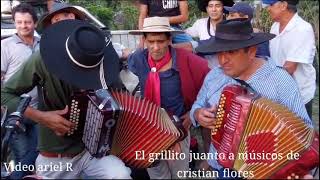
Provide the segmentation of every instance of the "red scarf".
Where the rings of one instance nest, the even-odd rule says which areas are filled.
[[[150,54],[148,54],[148,63],[151,70],[148,75],[145,85],[145,90],[144,97],[148,99],[155,103],[159,106],[161,106],[160,89],[160,80],[158,71],[165,65],[170,62],[171,56],[169,49],[166,54],[161,59],[157,61],[155,61],[159,63],[156,63]]]

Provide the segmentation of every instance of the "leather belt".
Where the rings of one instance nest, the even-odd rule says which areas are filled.
[[[42,156],[50,158],[60,158],[67,157],[72,158],[76,156],[77,155],[79,154],[70,154],[62,153],[64,154],[60,153],[46,152],[39,152]]]

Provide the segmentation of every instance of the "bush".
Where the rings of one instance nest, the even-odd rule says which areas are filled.
[[[139,13],[138,8],[136,8],[131,2],[131,4],[127,1],[122,1],[119,8],[114,15],[113,29],[114,28],[120,30],[127,30],[138,29],[138,19]]]
[[[102,5],[95,5],[93,4],[88,6],[87,5],[86,9],[95,16],[104,24],[108,27],[110,27],[113,17],[113,10],[109,8],[101,6]]]

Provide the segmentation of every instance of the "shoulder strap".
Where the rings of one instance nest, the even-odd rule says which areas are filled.
[[[256,93],[258,93],[245,81],[240,79],[232,78],[235,80],[239,83],[240,83],[240,85],[246,88],[250,91]]]

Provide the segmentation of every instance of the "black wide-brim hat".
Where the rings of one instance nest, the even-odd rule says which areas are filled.
[[[86,21],[76,20],[63,20],[48,27],[43,34],[40,41],[40,53],[47,70],[59,79],[76,87],[82,89],[98,89],[103,88],[101,81],[101,75],[104,75],[106,84],[112,83],[116,77],[113,77],[119,69],[114,68],[113,63],[118,61],[118,57],[111,43],[107,43],[101,30],[95,27]],[[103,66],[97,65],[96,67],[86,68],[81,67],[72,60],[68,54],[66,46],[67,39],[71,40],[67,37],[71,37],[72,33],[76,36],[74,41],[82,43],[81,48],[78,48],[76,43],[72,44],[69,51],[76,52],[79,52],[74,54],[74,58],[83,64],[90,65],[96,64],[94,57],[98,57],[99,60],[103,59]],[[93,33],[89,33],[87,37],[77,37],[76,29],[80,31],[83,29],[89,29]],[[97,51],[93,50],[92,46],[98,46]],[[100,68],[104,67],[102,73],[100,73]],[[97,38],[91,36],[97,36]]]
[[[197,0],[198,7],[200,11],[204,12],[208,12],[206,10],[207,5],[208,7],[208,2],[211,0]],[[234,2],[233,0],[220,0],[223,4],[223,6],[231,6],[229,7],[233,6]]]
[[[74,14],[76,19],[80,20],[84,20],[86,19],[86,15],[80,10],[76,8],[76,7],[66,3],[62,2],[54,2],[51,9],[47,14],[43,15],[41,19],[39,21],[36,28],[37,32],[41,33],[42,31],[50,25],[51,25],[51,20],[53,16],[61,12],[69,12]]]
[[[201,53],[208,54],[212,54],[225,51],[240,49],[252,46],[257,45],[270,40],[276,36],[274,34],[266,33],[254,33],[249,19],[244,18],[242,19],[238,19],[226,20],[221,22],[217,24],[215,36],[212,37],[204,43],[201,43],[196,49],[196,51]]]

